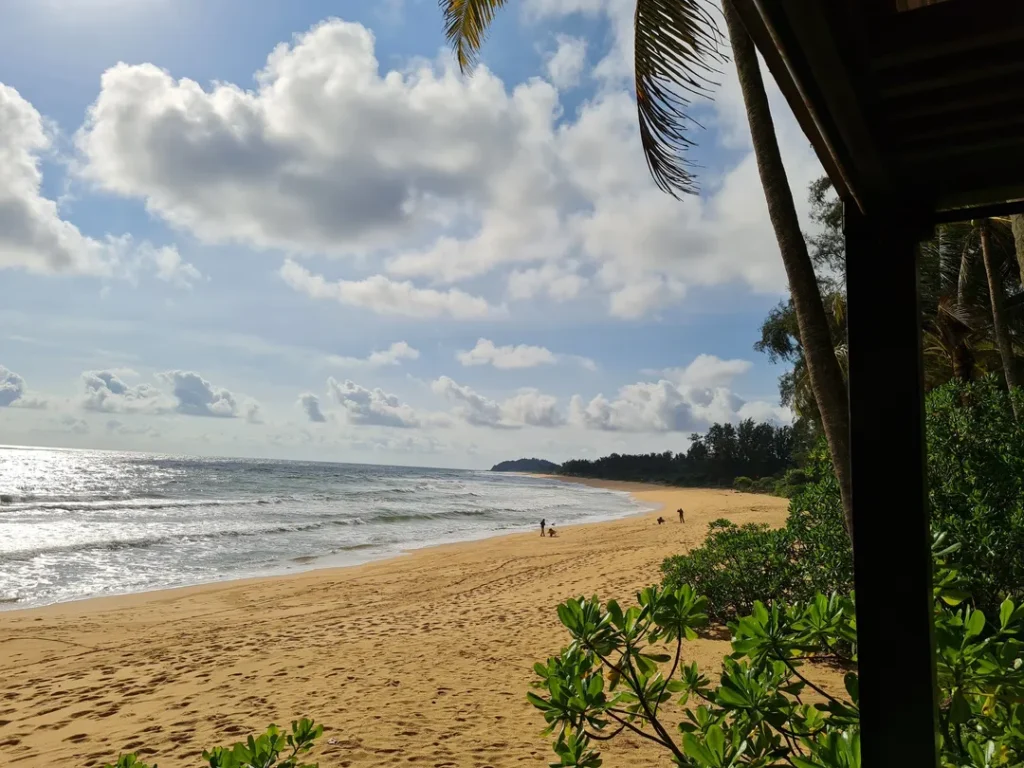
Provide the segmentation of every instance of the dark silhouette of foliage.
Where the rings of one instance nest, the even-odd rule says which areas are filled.
[[[713,424],[704,435],[692,435],[690,448],[684,453],[665,452],[635,455],[613,454],[594,460],[577,459],[565,462],[558,471],[564,475],[614,480],[663,483],[682,486],[732,486],[737,477],[746,477],[752,480],[777,477],[796,465],[802,444],[802,437],[799,431],[789,426],[777,426],[748,419],[735,426],[731,424]]]

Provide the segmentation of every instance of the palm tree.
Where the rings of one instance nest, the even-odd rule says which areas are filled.
[[[980,374],[1003,370],[1009,386],[1016,386],[1019,346],[1015,340],[1024,338],[1024,294],[1021,290],[1019,266],[1014,258],[1009,228],[1000,219],[942,225],[938,228],[936,238],[921,244],[920,283],[924,343],[926,390],[952,379],[970,381]]]
[[[833,348],[827,318],[780,154],[755,48],[730,0],[723,0],[723,10],[748,117],[754,151],[770,217],[788,277],[808,374],[831,452],[842,495],[847,528],[852,535],[848,400],[843,376]],[[722,39],[713,4],[708,0],[637,0],[635,14],[635,86],[641,140],[651,174],[659,187],[673,196],[697,191],[696,179],[686,151],[693,145],[688,133],[693,121],[688,114],[692,96],[708,96],[714,67],[725,59],[720,50]],[[508,0],[442,0],[447,37],[463,70],[472,66],[495,14]]]
[[[1007,325],[1004,306],[1005,290],[1001,276],[995,262],[991,240],[991,222],[987,219],[982,219],[977,225],[982,256],[988,282],[991,305],[993,326],[996,344],[999,351],[1006,383],[1011,392],[1018,386],[1018,380],[1012,342]],[[1011,396],[1011,403],[1016,418],[1017,414],[1016,399]]]

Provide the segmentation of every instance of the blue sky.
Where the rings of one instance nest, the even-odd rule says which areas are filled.
[[[719,419],[788,419],[777,403],[777,370],[751,349],[761,320],[786,287],[747,141],[738,89],[728,68],[714,102],[697,104],[701,196],[677,202],[654,189],[640,152],[629,82],[629,0],[524,0],[501,13],[471,79],[453,70],[435,0],[244,3],[239,0],[0,0],[6,24],[0,30],[0,158],[0,443],[475,467],[526,454],[556,459],[618,451],[683,449],[690,434]],[[772,95],[781,141],[797,200],[820,169],[777,94]]]

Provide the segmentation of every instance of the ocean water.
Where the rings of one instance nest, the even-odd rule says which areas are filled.
[[[0,447],[0,610],[86,598],[364,562],[424,546],[536,529],[541,518],[559,526],[620,517],[643,509],[626,494],[544,479],[485,472],[344,464],[145,455],[118,452]]]

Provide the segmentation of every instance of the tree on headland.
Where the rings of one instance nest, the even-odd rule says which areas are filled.
[[[731,1],[723,0],[724,16],[747,114],[755,156],[771,220],[787,274],[809,382],[814,394],[823,430],[829,444],[842,494],[847,529],[852,531],[847,395],[842,372],[834,351],[828,320],[800,226],[772,121],[756,51]],[[707,0],[637,0],[635,14],[635,89],[641,140],[651,175],[661,189],[675,196],[697,192],[697,182],[686,153],[694,144],[689,134],[694,121],[689,113],[693,96],[709,97],[715,68],[725,60],[715,5]],[[448,38],[461,69],[471,68],[495,14],[508,0],[441,0]]]

